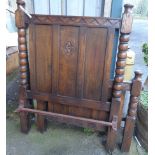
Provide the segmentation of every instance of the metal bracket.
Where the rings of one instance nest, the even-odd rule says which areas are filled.
[[[115,115],[113,116],[112,125],[112,129],[116,131],[117,131],[118,118],[119,117]]]
[[[29,13],[23,6],[19,5],[19,7],[29,18],[33,18],[32,17]]]

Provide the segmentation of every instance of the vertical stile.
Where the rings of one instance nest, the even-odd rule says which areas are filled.
[[[15,13],[16,23],[16,25],[18,29],[18,42],[19,56],[20,74],[20,83],[19,92],[19,108],[26,107],[28,107],[28,101],[26,98],[26,89],[30,88],[29,87],[28,70],[29,69],[28,64],[28,58],[26,42],[26,31],[25,16],[24,12],[20,9],[20,6],[25,7],[25,2],[22,0],[17,0],[17,9]],[[20,118],[21,130],[23,133],[27,133],[29,130],[30,125],[29,120],[29,114],[26,112],[20,112]]]
[[[137,98],[141,95],[140,94],[142,88],[142,84],[141,80],[142,74],[140,71],[135,71],[135,76],[133,80],[132,81],[131,91],[130,98],[129,106],[128,111],[127,117],[126,119],[124,132],[122,144],[121,149],[122,152],[129,152],[130,147],[133,134],[134,130],[134,125],[135,125],[137,109],[138,101],[139,99]]]
[[[127,4],[123,6],[125,9],[122,18],[122,23],[120,33],[120,40],[118,50],[116,65],[114,82],[113,86],[113,90],[112,95],[113,93],[111,108],[110,113],[110,117],[109,121],[113,121],[112,120],[115,114],[118,118],[118,119],[122,116],[118,115],[120,114],[121,104],[121,99],[123,87],[124,71],[126,63],[127,52],[128,48],[129,35],[131,32],[132,26],[132,22],[133,20],[131,12],[133,7],[133,5]],[[114,129],[110,128],[108,129],[108,133],[106,145],[106,149],[111,152],[114,150],[116,143],[117,134],[117,130],[112,130]],[[117,129],[119,128],[118,126]]]

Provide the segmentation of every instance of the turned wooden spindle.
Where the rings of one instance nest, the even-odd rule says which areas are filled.
[[[120,98],[122,94],[123,84],[125,68],[127,55],[128,45],[129,40],[129,36],[131,32],[132,26],[132,22],[133,20],[131,12],[133,7],[133,5],[127,4],[124,5],[125,10],[123,14],[122,21],[122,23],[120,33],[119,45],[118,50],[116,66],[114,82],[113,91],[113,97],[116,98]]]
[[[17,0],[17,9],[15,13],[16,25],[18,29],[18,40],[19,58],[20,79],[19,98],[19,108],[26,107],[28,106],[28,100],[26,98],[26,89],[28,89],[28,57],[26,43],[26,31],[25,16],[24,12],[20,9],[20,4],[24,9],[25,5],[25,2],[22,0]],[[25,112],[20,112],[20,117],[21,131],[25,133],[27,133],[29,129],[29,117],[27,113]]]
[[[132,12],[133,5],[127,4],[126,5],[125,3],[124,8],[125,9],[122,18],[122,22],[120,32],[119,44],[118,49],[117,59],[116,64],[115,75],[114,79],[113,90],[112,95],[113,95],[112,99],[112,103],[110,113],[110,120],[109,120],[110,122],[115,114],[118,118],[119,121],[121,116],[119,115],[121,104],[121,98],[122,94],[123,86],[124,75],[126,62],[128,46],[129,36],[131,32],[132,26],[132,19],[133,21],[131,10]],[[110,128],[108,130],[108,134],[107,138],[106,147],[107,151],[111,152],[114,150],[116,143],[117,134],[117,130],[113,130],[114,129]],[[117,128],[118,130],[119,126],[117,126]]]
[[[124,152],[128,152],[130,148],[131,143],[134,130],[135,122],[136,121],[137,107],[139,99],[140,93],[142,88],[142,84],[141,80],[142,74],[140,71],[135,71],[135,76],[132,82],[131,92],[129,106],[128,112],[126,120],[124,132],[122,144],[121,149]]]

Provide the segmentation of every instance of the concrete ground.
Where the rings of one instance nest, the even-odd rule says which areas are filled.
[[[14,73],[7,77],[7,98],[6,96],[7,104],[7,108],[6,131],[6,154],[9,155],[105,155],[107,154],[103,145],[102,144],[103,137],[105,137],[103,134],[95,132],[90,133],[88,132],[84,132],[84,129],[68,125],[56,123],[57,122],[49,122],[48,128],[46,132],[42,134],[37,131],[34,122],[30,131],[27,135],[21,133],[20,130],[19,118],[13,111],[17,108],[18,88],[19,80],[18,71],[15,71]],[[133,67],[136,69],[141,69],[144,73],[147,77],[147,68],[143,62],[142,54],[141,49],[143,42],[147,42],[147,21],[143,20],[135,20],[133,26],[133,31],[130,38],[130,46],[136,53],[136,65]],[[148,154],[138,144],[133,137],[131,148],[128,155],[144,155]],[[119,147],[111,154],[116,155],[125,155],[128,153],[120,153]],[[121,136],[118,139],[119,142],[121,140]]]
[[[142,79],[143,81],[144,82],[148,74],[148,69],[144,62],[143,58],[142,47],[143,44],[148,42],[148,27],[147,20],[138,19],[134,19],[132,30],[132,32],[130,36],[129,47],[130,45],[131,50],[133,50],[134,51],[136,55],[135,56],[135,61],[134,70],[141,70],[143,73]]]

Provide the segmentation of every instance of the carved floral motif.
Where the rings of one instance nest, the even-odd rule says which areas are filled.
[[[73,43],[71,41],[67,41],[65,44],[64,49],[64,53],[67,55],[71,55],[74,49],[75,49]]]

